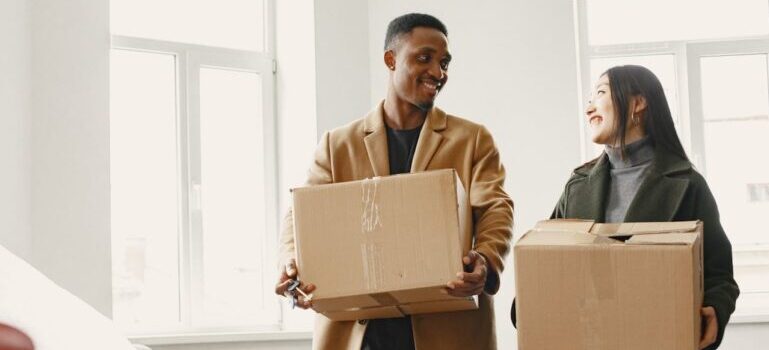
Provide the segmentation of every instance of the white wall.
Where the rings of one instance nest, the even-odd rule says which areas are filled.
[[[32,72],[31,77],[32,97],[32,153],[32,263],[50,278],[87,302],[106,315],[111,315],[111,278],[109,201],[109,90],[108,71],[109,53],[108,0],[31,0],[32,52]]]
[[[517,238],[537,221],[549,216],[572,169],[580,164],[576,56],[572,7],[571,1],[494,1],[478,2],[432,0],[415,3],[405,0],[371,0],[369,4],[369,30],[372,102],[381,99],[385,92],[386,71],[382,62],[382,43],[388,22],[394,17],[409,12],[425,12],[440,18],[448,28],[449,47],[453,57],[449,72],[449,80],[436,105],[453,114],[477,121],[487,126],[494,137],[507,170],[507,189],[515,204],[515,234]],[[500,349],[515,349],[515,332],[509,317],[514,287],[513,265],[508,257],[507,269],[503,275],[501,290],[495,298],[497,318],[497,336]]]
[[[362,117],[371,109],[369,85],[368,26],[367,1],[324,0],[315,2],[316,68],[317,103],[317,132],[319,137],[324,132]]]
[[[0,4],[0,45],[3,49],[0,60],[0,162],[3,166],[0,172],[0,244],[24,259],[29,260],[31,253],[31,222],[30,185],[31,163],[30,157],[31,149],[30,122],[30,63],[31,51],[30,44],[31,34],[28,2],[24,0],[3,0]]]

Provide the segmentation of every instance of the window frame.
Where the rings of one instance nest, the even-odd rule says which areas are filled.
[[[769,35],[726,39],[654,42],[613,45],[588,45],[587,0],[574,0],[573,4],[578,73],[579,101],[580,111],[578,120],[580,129],[581,155],[583,162],[593,158],[592,143],[587,125],[581,118],[591,91],[590,60],[600,58],[624,57],[672,54],[675,58],[676,86],[678,91],[677,102],[679,107],[680,139],[692,162],[704,176],[706,172],[704,134],[704,123],[699,58],[707,56],[757,54],[766,54],[769,58]],[[769,245],[754,244],[750,245],[734,245],[732,249],[734,267],[742,266],[769,265]],[[769,310],[753,310],[748,304],[746,309],[732,315],[730,323],[756,323],[769,321]],[[764,263],[757,263],[753,255],[758,252],[762,254]],[[754,291],[763,295],[769,298],[769,291]]]
[[[111,49],[125,50],[173,55],[175,59],[177,166],[179,177],[178,200],[179,224],[178,238],[179,268],[179,313],[180,323],[176,326],[163,327],[149,326],[123,329],[131,339],[155,339],[159,341],[203,334],[263,334],[283,330],[283,311],[279,300],[270,301],[267,292],[265,303],[272,303],[275,311],[272,323],[249,326],[200,327],[196,319],[201,314],[203,270],[203,239],[200,195],[201,173],[200,116],[200,68],[213,68],[248,72],[258,74],[261,78],[263,127],[262,131],[264,172],[264,194],[265,220],[260,245],[256,248],[262,250],[261,273],[264,278],[262,282],[266,287],[276,278],[274,266],[277,256],[279,224],[278,197],[277,123],[276,110],[276,70],[274,28],[274,0],[265,0],[265,51],[258,52],[111,34]]]

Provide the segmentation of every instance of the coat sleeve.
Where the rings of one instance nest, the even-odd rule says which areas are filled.
[[[322,137],[317,147],[314,155],[314,159],[308,171],[306,185],[314,185],[325,184],[333,182],[333,176],[331,167],[330,136],[327,131]],[[290,205],[283,219],[281,226],[279,261],[279,269],[283,269],[285,265],[291,259],[295,259],[294,231],[293,222],[293,211]]]
[[[486,258],[490,269],[485,290],[487,294],[495,294],[499,288],[499,274],[504,270],[504,259],[509,251],[512,237],[513,215],[513,202],[504,190],[505,170],[500,160],[500,156],[491,135],[485,127],[480,127],[476,135],[472,174],[469,193],[470,202],[472,209],[475,237],[474,249],[480,253]]]
[[[732,248],[730,242],[723,229],[720,222],[719,214],[715,200],[705,180],[698,176],[698,186],[695,198],[695,204],[694,217],[703,221],[704,225],[703,241],[704,245],[704,293],[703,306],[711,306],[715,309],[718,322],[718,336],[716,342],[707,349],[716,349],[722,341],[725,329],[731,315],[734,311],[736,302],[740,292],[733,275]]]

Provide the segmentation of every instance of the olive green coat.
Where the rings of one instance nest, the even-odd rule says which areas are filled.
[[[624,222],[686,221],[691,220],[701,220],[704,224],[704,280],[705,288],[703,305],[715,307],[719,325],[717,342],[708,349],[716,349],[721,342],[726,325],[734,309],[739,290],[733,276],[732,252],[731,245],[720,223],[719,214],[715,200],[704,178],[694,169],[689,161],[670,153],[657,150],[655,154],[655,158],[627,211]],[[552,214],[552,218],[564,218],[587,219],[604,223],[610,179],[608,156],[604,155],[575,169],[567,183],[561,197]],[[515,324],[514,303],[511,316]]]

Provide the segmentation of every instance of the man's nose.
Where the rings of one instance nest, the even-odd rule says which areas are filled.
[[[440,63],[436,63],[438,64],[432,64],[430,67],[429,74],[435,79],[440,81],[444,79],[445,75],[445,71],[441,68]]]

